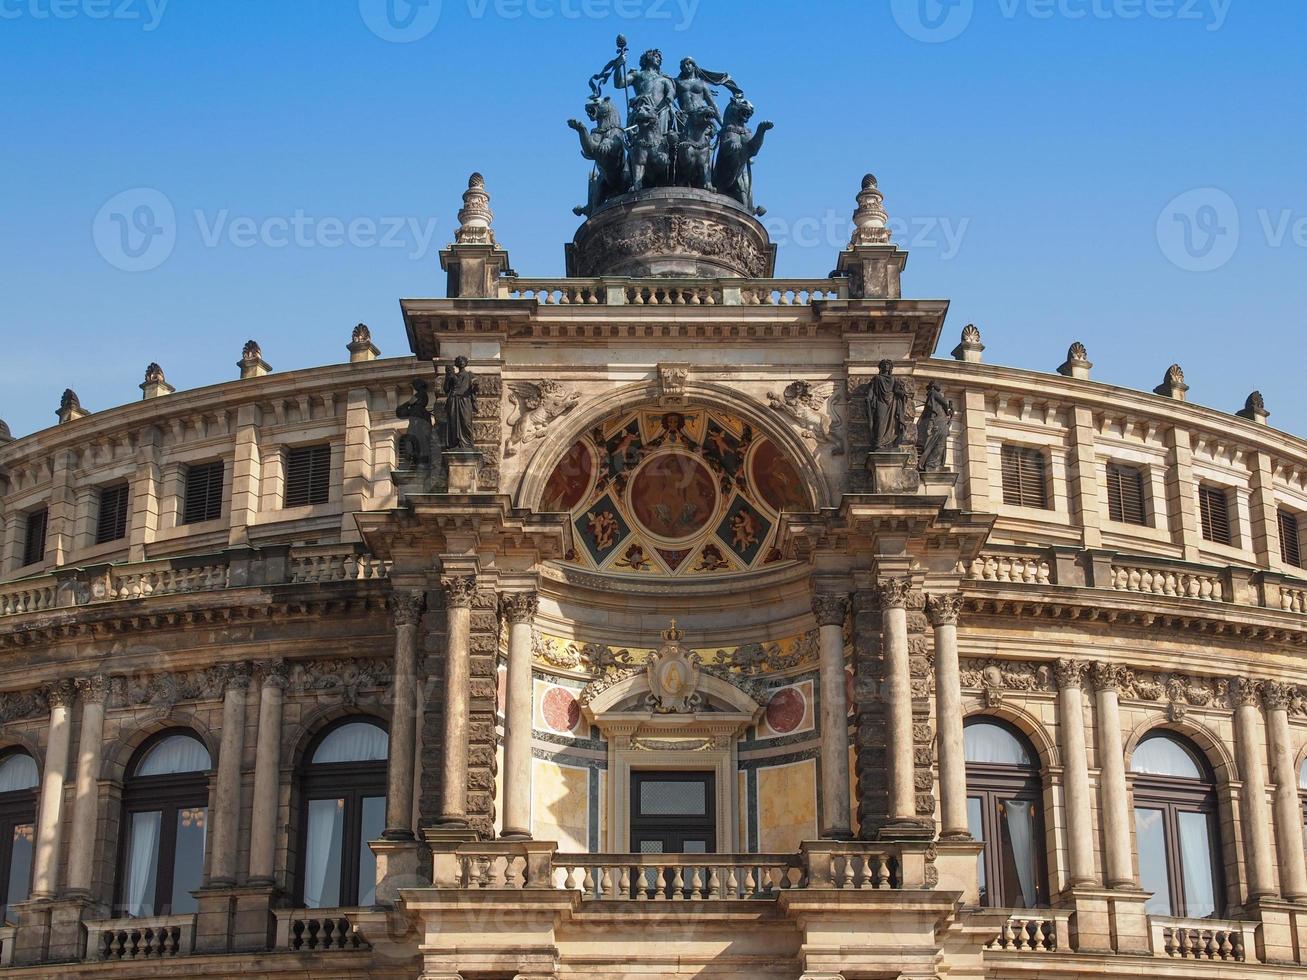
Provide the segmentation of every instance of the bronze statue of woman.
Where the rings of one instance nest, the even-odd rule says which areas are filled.
[[[473,422],[477,409],[477,380],[468,367],[468,358],[459,355],[452,365],[447,365],[442,389],[446,399],[446,450],[475,451]]]

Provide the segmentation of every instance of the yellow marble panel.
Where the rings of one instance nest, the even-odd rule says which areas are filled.
[[[533,786],[532,831],[536,841],[558,841],[560,850],[570,852],[586,852],[588,847],[589,808],[588,789],[589,770],[535,758],[533,762]]]
[[[816,760],[806,760],[801,762],[758,770],[759,843],[761,852],[774,853],[794,853],[802,841],[815,839],[817,834],[816,819]]]

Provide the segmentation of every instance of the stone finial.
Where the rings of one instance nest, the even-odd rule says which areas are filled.
[[[1154,389],[1154,393],[1185,402],[1189,387],[1185,382],[1184,373],[1179,364],[1173,364],[1167,371],[1162,383]]]
[[[889,216],[884,206],[884,197],[878,186],[877,180],[874,175],[869,174],[864,177],[861,190],[857,196],[858,207],[853,216],[855,230],[850,244],[850,248],[890,244],[891,234],[888,224]]]
[[[1248,397],[1242,410],[1238,411],[1236,415],[1262,425],[1267,425],[1270,414],[1266,408],[1263,396],[1260,391],[1254,391]]]
[[[152,362],[146,367],[144,381],[140,386],[145,400],[172,394],[176,389],[167,383],[164,372],[160,365]]]
[[[1066,361],[1057,369],[1058,373],[1064,376],[1084,380],[1088,379],[1093,365],[1088,359],[1086,346],[1077,340],[1069,348]]]
[[[981,341],[981,334],[978,328],[973,324],[968,324],[962,330],[960,343],[952,352],[952,357],[957,360],[972,363],[980,363],[985,347]]]
[[[67,424],[87,416],[92,413],[83,409],[76,393],[71,389],[66,389],[61,397],[60,406],[57,412],[59,424]]]
[[[260,345],[255,340],[250,340],[243,346],[241,359],[237,365],[240,370],[240,379],[245,380],[264,376],[272,372],[272,368],[263,358]]]
[[[4,444],[14,441],[8,424],[4,420],[0,419],[0,444]]]
[[[467,191],[463,195],[463,207],[458,214],[460,226],[455,235],[455,243],[459,245],[497,245],[492,227],[493,213],[489,206],[490,196],[486,190],[483,175],[474,172],[470,177]]]
[[[380,351],[372,341],[371,331],[366,324],[360,323],[353,330],[351,343],[347,345],[351,363],[368,362],[375,360],[380,356]]]

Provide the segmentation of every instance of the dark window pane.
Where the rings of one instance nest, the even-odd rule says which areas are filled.
[[[1285,563],[1298,567],[1303,567],[1299,533],[1299,520],[1298,515],[1281,509],[1278,513],[1279,534],[1282,558]]]
[[[1001,462],[1004,503],[1008,505],[1044,509],[1049,509],[1045,454],[1039,449],[1009,445],[1003,445],[1001,452]]]
[[[706,785],[701,781],[660,781],[641,781],[640,788],[640,811],[642,815],[661,816],[670,815],[703,816],[707,811]]]
[[[176,848],[173,868],[171,914],[189,914],[197,911],[197,902],[191,893],[200,887],[202,879],[206,840],[207,808],[203,807],[181,808],[177,814]]]
[[[6,903],[0,921],[7,922],[13,919],[12,906],[27,899],[29,895],[34,839],[34,824],[24,824],[13,827],[10,855],[9,873],[6,894]]]
[[[23,556],[23,566],[29,566],[43,562],[46,548],[48,521],[48,509],[43,508],[29,514],[26,521]]]
[[[284,503],[286,508],[327,503],[329,499],[331,467],[331,445],[326,445],[290,449],[286,455],[286,465]]]
[[[376,868],[376,858],[368,843],[381,837],[385,829],[385,797],[369,797],[362,800],[362,829],[359,852],[359,892],[357,905],[368,906],[375,904]]]
[[[129,818],[128,851],[125,872],[124,902],[126,914],[133,917],[151,916],[155,914],[155,900],[162,813],[158,811],[132,813]]]
[[[1216,915],[1216,879],[1212,853],[1212,827],[1210,814],[1182,811],[1177,814],[1185,905],[1184,914],[1191,918],[1206,918]]]
[[[129,488],[127,484],[121,484],[116,486],[102,489],[99,495],[99,511],[97,524],[96,543],[101,544],[126,538],[129,503]]]
[[[321,908],[338,907],[341,903],[341,859],[344,849],[345,799],[312,800],[308,804],[308,820],[305,862],[304,904],[306,908]]]
[[[1110,463],[1107,467],[1107,481],[1109,512],[1110,519],[1115,522],[1144,526],[1148,523],[1145,508],[1144,472],[1139,468]]]
[[[1214,486],[1202,485],[1199,490],[1200,516],[1204,540],[1227,545],[1232,544],[1232,537],[1229,516],[1229,502],[1227,492],[1223,489]]]
[[[222,510],[224,475],[224,462],[218,462],[190,466],[187,471],[183,512],[183,524],[192,524],[216,519],[221,516]]]
[[[1139,857],[1141,888],[1153,894],[1146,904],[1146,911],[1150,914],[1167,916],[1172,915],[1170,884],[1163,810],[1137,808],[1135,812],[1136,822],[1136,844]]]
[[[968,798],[967,802],[968,822],[968,830],[975,840],[983,844],[985,839],[983,817],[983,801],[979,798]],[[977,857],[979,889],[979,899],[981,906],[989,905],[985,859],[983,850]]]

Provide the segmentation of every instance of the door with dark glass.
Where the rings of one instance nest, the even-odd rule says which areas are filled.
[[[672,854],[715,853],[716,847],[715,773],[709,772],[634,772],[632,776],[631,807],[631,844],[633,852],[645,854],[667,853]]]

